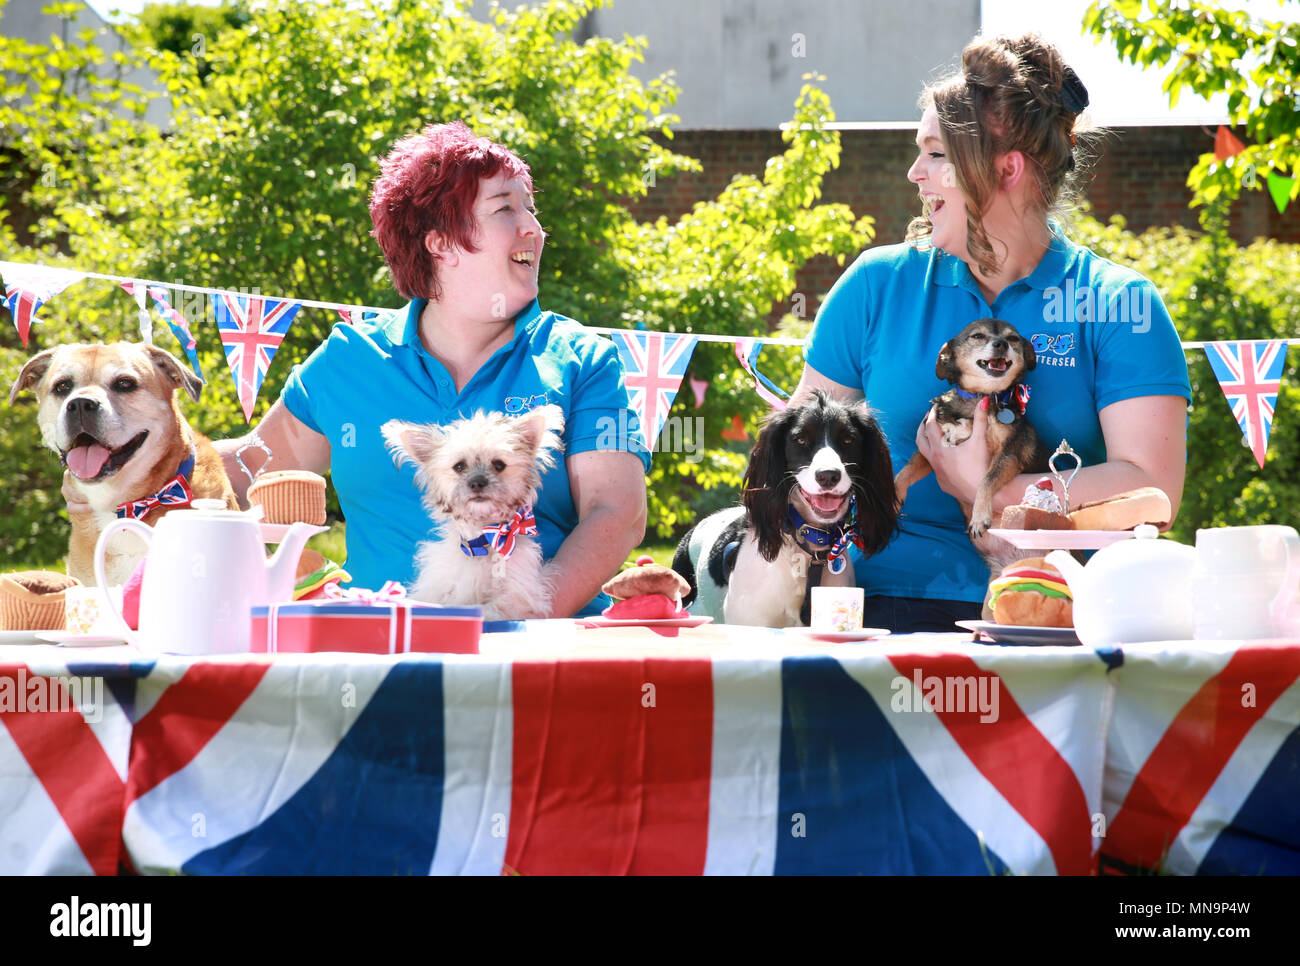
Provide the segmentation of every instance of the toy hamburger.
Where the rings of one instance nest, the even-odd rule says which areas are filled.
[[[614,620],[651,620],[689,618],[689,614],[681,605],[682,595],[689,592],[689,583],[671,568],[656,564],[651,556],[643,555],[637,558],[635,566],[625,569],[603,585],[602,590],[616,601],[601,613],[605,617]]]
[[[1058,570],[1041,557],[1031,557],[1017,561],[1006,568],[990,585],[989,605],[996,623],[1004,625],[1073,628],[1072,594]]]

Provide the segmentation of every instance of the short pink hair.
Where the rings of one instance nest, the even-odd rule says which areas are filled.
[[[435,261],[423,243],[428,231],[436,231],[448,242],[467,251],[476,251],[477,222],[473,209],[481,181],[504,171],[522,180],[529,191],[533,189],[528,165],[509,150],[485,137],[477,137],[460,121],[427,126],[421,133],[400,138],[380,164],[382,173],[374,185],[369,206],[376,237],[399,292],[406,298],[438,299],[441,295]]]

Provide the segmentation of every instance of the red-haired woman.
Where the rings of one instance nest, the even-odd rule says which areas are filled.
[[[413,581],[417,544],[430,538],[430,523],[409,467],[397,468],[379,429],[390,418],[443,425],[481,410],[519,414],[549,403],[565,413],[564,460],[544,475],[535,513],[544,557],[551,563],[556,589],[552,613],[519,616],[547,617],[598,612],[600,587],[645,535],[647,454],[637,441],[617,351],[611,342],[539,306],[538,272],[545,239],[535,208],[528,166],[509,150],[454,123],[435,125],[397,142],[383,162],[370,202],[374,231],[399,292],[412,301],[405,308],[372,324],[339,324],[306,361],[293,370],[280,397],[254,431],[274,454],[263,469],[330,471],[347,523],[347,569],[358,586],[377,588],[386,580]],[[249,481],[233,458],[247,438],[219,443],[241,501]]]

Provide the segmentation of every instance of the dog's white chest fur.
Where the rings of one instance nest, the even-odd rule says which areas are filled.
[[[410,589],[410,596],[415,600],[444,605],[478,605],[483,607],[485,621],[547,617],[554,589],[544,570],[540,545],[532,538],[518,537],[513,551],[507,559],[494,549],[485,556],[472,557],[465,554],[456,539],[423,542],[419,547],[416,560],[418,577]]]
[[[810,556],[786,536],[775,560],[769,563],[761,557],[753,534],[747,536],[737,552],[736,563],[723,604],[723,618],[726,623],[775,627],[802,626],[801,609],[806,593]],[[853,567],[846,557],[844,570],[836,575],[824,567],[818,586],[850,586],[854,584]]]

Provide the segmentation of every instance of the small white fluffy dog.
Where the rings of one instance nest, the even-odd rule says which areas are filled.
[[[417,556],[417,578],[409,589],[412,599],[437,604],[483,606],[485,620],[549,617],[555,586],[543,563],[532,514],[543,469],[553,467],[562,448],[563,414],[559,407],[547,404],[519,417],[480,412],[442,427],[391,420],[381,429],[397,463],[413,462],[425,505],[438,524],[443,539],[421,543]]]

